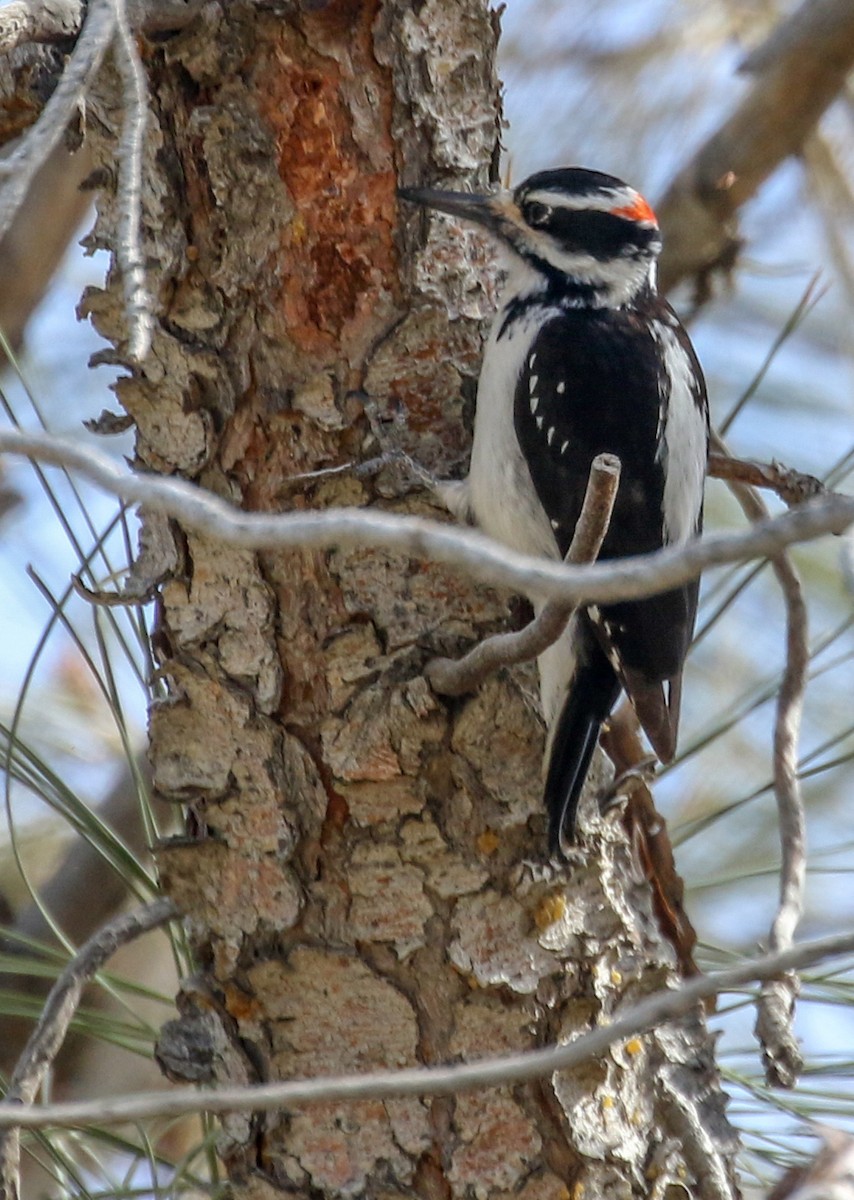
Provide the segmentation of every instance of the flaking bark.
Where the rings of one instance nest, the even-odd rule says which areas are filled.
[[[217,1030],[206,1072],[214,1083],[453,1061],[571,1038],[676,975],[674,949],[661,935],[618,820],[588,822],[589,848],[565,874],[543,881],[521,863],[541,858],[545,824],[540,797],[541,728],[530,669],[492,680],[467,702],[444,705],[421,676],[425,661],[508,624],[509,600],[470,586],[440,567],[374,550],[256,556],[175,531],[170,575],[160,589],[155,639],[170,698],[150,712],[154,784],[163,797],[187,804],[189,834],[158,854],[164,887],[188,915],[200,971],[181,996],[181,1020]],[[499,110],[494,65],[497,25],[480,0],[334,3],[274,13],[248,2],[206,7],[203,21],[145,50],[152,100],[144,202],[149,285],[159,305],[152,355],[116,387],[136,425],[139,468],[182,474],[252,509],[370,503],[431,512],[426,496],[402,494],[391,472],[373,480],[336,478],[294,495],[288,476],[375,452],[366,408],[388,427],[402,406],[406,448],[439,475],[459,469],[466,456],[483,321],[492,307],[489,257],[475,234],[425,241],[421,217],[401,219],[394,197],[397,181],[485,184],[496,171]],[[699,1014],[615,1049],[607,1060],[543,1085],[496,1089],[476,1096],[324,1106],[224,1122],[219,1146],[238,1195],[508,1196],[550,1200],[568,1196],[665,1197],[682,1184],[701,1200],[733,1196],[733,1143],[707,1031]],[[121,117],[117,80],[105,74],[89,118],[94,152],[109,170]],[[123,361],[124,324],[118,279],[83,304]],[[117,214],[110,190],[102,192],[92,245],[112,247]]]

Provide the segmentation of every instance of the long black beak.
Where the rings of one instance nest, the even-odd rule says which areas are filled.
[[[458,218],[472,221],[483,226],[493,232],[497,232],[500,218],[495,202],[495,197],[482,194],[461,193],[428,188],[399,188],[397,193],[400,198],[409,202],[432,208]]]

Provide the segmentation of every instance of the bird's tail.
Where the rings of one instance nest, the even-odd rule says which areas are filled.
[[[578,801],[585,781],[602,723],[607,718],[620,692],[620,684],[613,668],[592,633],[581,623],[578,633],[578,657],[566,697],[550,735],[550,747],[544,797],[549,819],[549,852],[558,857],[575,839]]]

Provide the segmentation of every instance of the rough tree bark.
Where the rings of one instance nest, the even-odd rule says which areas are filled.
[[[507,673],[461,703],[436,700],[421,673],[431,654],[455,652],[513,619],[510,602],[433,565],[376,552],[275,555],[243,553],[149,522],[164,568],[154,636],[170,699],[151,707],[151,759],[157,792],[188,807],[188,836],[158,852],[164,887],[188,915],[199,969],[180,997],[181,1017],[164,1031],[159,1055],[172,1072],[191,1044],[199,1077],[234,1082],[450,1061],[572,1038],[651,990],[677,981],[674,950],[657,929],[650,896],[618,820],[590,824],[587,853],[564,874],[544,881],[522,864],[541,857],[545,823],[540,808],[541,731],[531,670]],[[474,234],[426,240],[422,219],[397,211],[396,181],[483,185],[496,174],[499,104],[494,62],[497,26],[482,0],[372,0],[273,6],[231,0],[175,36],[143,46],[153,105],[145,167],[145,251],[158,310],[153,354],[118,383],[118,398],[136,423],[139,469],[182,474],[250,509],[370,503],[437,513],[422,495],[405,495],[393,473],[289,486],[289,476],[375,453],[368,412],[389,429],[399,407],[407,414],[406,446],[440,475],[460,469],[466,455],[483,320],[492,307],[487,253]],[[708,1034],[701,1013],[616,1048],[606,1060],[542,1084],[445,1099],[327,1106],[222,1122],[221,1152],[238,1195],[505,1196],[732,1197],[734,1148]],[[119,85],[105,71],[88,116],[93,153],[109,181],[122,114]],[[83,303],[122,361],[125,325],[118,279]],[[93,245],[115,246],[115,197],[103,190]]]

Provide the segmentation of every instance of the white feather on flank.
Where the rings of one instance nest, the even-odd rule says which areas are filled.
[[[576,618],[573,618],[562,636],[537,658],[540,683],[541,704],[548,733],[543,765],[549,762],[553,734],[567,693],[567,689],[577,667],[577,655],[575,650],[576,630]],[[535,614],[539,614],[543,606],[534,604]]]
[[[665,378],[671,382],[669,396],[664,397],[666,408],[658,453],[663,465],[665,478],[662,515],[664,540],[666,544],[682,543],[695,534],[702,502],[707,456],[707,434],[704,414],[696,402],[694,368],[690,357],[678,338],[674,328],[656,321],[651,328],[661,347],[665,368]]]

